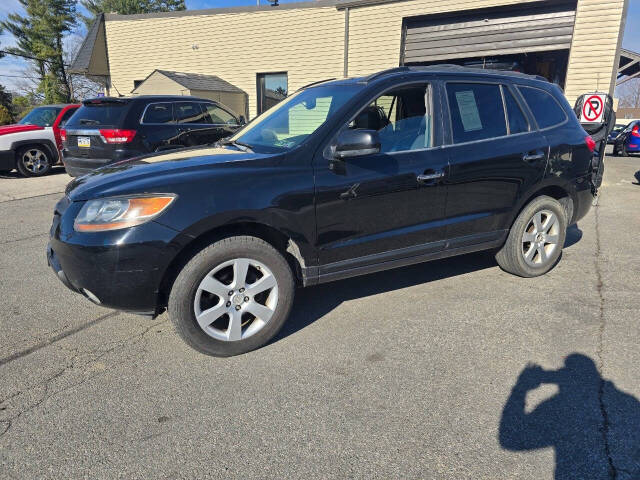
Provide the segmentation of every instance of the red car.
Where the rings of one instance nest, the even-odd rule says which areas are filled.
[[[17,124],[0,126],[0,172],[8,172],[16,168],[22,176],[29,177],[43,175],[50,171],[51,167],[61,161],[62,140],[60,136],[60,128],[73,114],[81,106],[77,104],[67,104],[65,105],[50,105],[37,107],[30,112]]]

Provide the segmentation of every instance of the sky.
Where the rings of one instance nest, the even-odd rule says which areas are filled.
[[[629,0],[629,5],[623,41],[623,47],[640,53],[640,0]],[[0,83],[10,90],[14,89],[24,76],[28,66],[25,61],[15,57],[6,56],[0,60]],[[237,6],[256,5],[257,0],[186,0],[187,9],[191,10],[196,9]],[[9,13],[22,11],[18,0],[0,0],[0,20],[4,20]],[[82,40],[85,33],[83,26],[79,25],[77,29],[68,36],[67,43],[72,44]],[[12,36],[6,33],[0,36],[0,48],[10,47],[14,42]],[[259,0],[262,5],[268,5],[268,0]],[[297,0],[280,0],[280,3],[288,3]]]

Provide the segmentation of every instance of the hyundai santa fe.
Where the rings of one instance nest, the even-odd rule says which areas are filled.
[[[295,288],[491,248],[501,269],[526,278],[547,273],[560,258],[568,226],[579,220],[589,211],[595,190],[591,162],[595,143],[585,132],[558,87],[539,78],[511,72],[484,71],[451,66],[400,67],[365,77],[321,82],[303,87],[218,145],[146,156],[116,163],[72,180],[55,209],[47,254],[49,263],[64,285],[102,306],[156,316],[166,308],[178,333],[191,347],[209,355],[226,356],[243,353],[264,345],[279,331],[291,311]]]

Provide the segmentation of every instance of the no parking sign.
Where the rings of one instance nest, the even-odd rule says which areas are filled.
[[[604,119],[605,104],[607,95],[605,94],[591,94],[586,96],[582,107],[580,119],[580,123],[602,123]]]

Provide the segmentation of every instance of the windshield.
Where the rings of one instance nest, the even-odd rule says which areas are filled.
[[[43,127],[51,127],[62,109],[59,107],[39,107],[34,109],[30,112],[21,120],[17,123],[24,125],[35,125]]]
[[[267,151],[285,151],[295,147],[301,143],[323,125],[330,115],[339,109],[363,87],[359,85],[327,85],[306,89],[292,95],[259,116],[243,129],[228,140],[232,142],[236,142],[253,149],[263,149]]]

